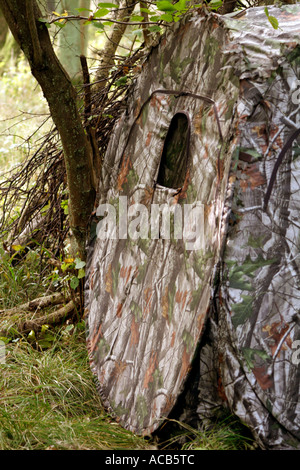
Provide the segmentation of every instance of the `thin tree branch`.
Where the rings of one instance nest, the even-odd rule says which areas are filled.
[[[144,22],[146,21],[140,22],[129,22],[117,20],[115,20],[111,18],[102,18],[88,17],[77,15],[69,15],[67,16],[58,16],[48,21],[47,23],[50,24],[56,23],[58,21],[63,20],[67,21],[72,20],[76,20],[95,21],[100,22],[102,21],[109,22],[117,24],[133,26],[134,25],[140,26],[147,25],[156,25],[160,23],[156,22],[150,22],[152,21]],[[169,26],[168,24],[164,24],[164,26]]]
[[[10,309],[2,310],[0,312],[2,314],[8,315],[12,315],[16,313],[29,311],[33,311],[37,309],[41,309],[47,307],[51,305],[57,305],[62,303],[66,300],[64,295],[60,292],[38,298]]]
[[[60,323],[67,318],[72,314],[76,307],[76,303],[72,300],[66,304],[66,305],[55,311],[49,314],[34,320],[25,321],[18,326],[18,331],[23,334],[28,333],[32,330],[37,331],[44,325],[47,324],[51,325]],[[79,301],[79,297],[77,296],[75,301]]]

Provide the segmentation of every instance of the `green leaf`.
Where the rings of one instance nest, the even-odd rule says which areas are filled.
[[[61,207],[63,210],[65,215],[68,215],[69,211],[68,204],[68,200],[62,200],[61,203]]]
[[[268,16],[268,19],[270,23],[275,30],[278,29],[279,25],[277,18],[276,18],[273,16]]]
[[[157,25],[152,25],[154,26],[151,26],[147,29],[151,32],[159,32],[161,31],[161,27]]]
[[[33,341],[37,338],[36,337],[34,330],[32,330],[28,333],[27,338],[29,341]]]
[[[176,9],[174,5],[167,0],[162,0],[157,2],[157,9],[160,11],[167,11],[165,12],[172,11],[176,11]]]
[[[79,258],[76,258],[75,261],[75,268],[77,269],[81,269],[85,267],[86,265],[86,263]]]
[[[130,19],[131,22],[140,22],[144,20],[144,17],[142,16],[137,15],[133,15]]]
[[[253,350],[249,348],[243,348],[243,354],[247,364],[248,367],[251,371],[254,367],[254,350]]]
[[[248,255],[244,261],[240,266],[235,263],[231,266],[229,273],[229,281],[230,287],[238,289],[252,291],[253,289],[251,282],[248,281],[245,276],[252,278],[254,277],[254,273],[260,268],[273,264],[277,260],[273,259],[269,260],[265,260],[262,256],[258,256],[257,258],[253,260]],[[253,245],[253,239],[250,239],[249,246],[251,242]]]
[[[51,26],[49,22],[48,23],[47,19],[41,18],[40,17],[38,21],[40,22],[45,24],[44,25],[48,28],[52,27]]]
[[[80,330],[81,331],[85,331],[86,327],[85,321],[83,320],[82,320],[76,324],[76,329]]]
[[[50,206],[50,203],[49,203],[43,207],[40,211],[43,215],[45,213],[49,210]]]
[[[85,277],[85,269],[81,268],[80,270],[79,268],[78,275],[78,279],[81,279]]]
[[[5,343],[3,344],[8,344],[10,341],[11,340],[7,337],[0,336],[0,342]]]
[[[222,0],[211,0],[211,2],[209,4],[209,8],[213,10],[216,10],[221,7],[223,3]]]
[[[74,263],[72,262],[65,262],[61,264],[61,270],[64,272],[68,269],[72,267],[72,268],[74,267]]]
[[[109,10],[105,8],[103,8],[98,10],[93,14],[94,18],[99,18],[105,16],[109,13]]]
[[[74,276],[71,280],[70,283],[70,287],[75,290],[78,286],[79,284],[79,280],[78,278]]]
[[[115,85],[117,86],[121,86],[126,84],[128,79],[127,80],[127,76],[123,77],[119,78],[121,79],[116,80]],[[136,31],[133,32],[136,33]]]
[[[162,20],[167,22],[171,22],[173,21],[173,17],[171,13],[164,13],[166,14],[162,14],[160,18]]]
[[[65,27],[66,23],[67,22],[62,23],[58,21],[57,21],[53,23],[61,29],[64,27]]]
[[[54,339],[55,339],[53,335],[48,335],[50,334],[46,335],[44,335],[46,336],[38,340],[38,344],[41,348],[46,349],[48,349],[52,347]]]
[[[68,325],[64,328],[64,332],[70,332],[74,330],[74,324],[70,324]]]
[[[250,276],[253,275],[256,270],[262,267],[270,265],[275,263],[276,259],[265,260],[260,254],[256,259],[252,260],[248,255],[241,267],[244,273]]]
[[[264,10],[265,13],[268,19],[268,20],[274,29],[278,29],[279,25],[277,18],[274,17],[269,15],[269,11],[267,7],[265,7]]]
[[[152,13],[149,9],[145,8],[140,8],[140,11],[146,13],[151,14]]]
[[[98,22],[93,22],[93,26],[99,29],[104,30],[104,23]]]
[[[23,249],[26,248],[21,245],[12,245],[12,249],[17,252],[23,250],[25,250]]]
[[[181,11],[185,10],[186,8],[186,0],[179,0],[178,2],[174,4],[174,7],[176,7],[176,10]]]
[[[268,353],[262,350],[255,350],[256,354],[262,359],[265,360],[269,360],[273,359],[267,354]]]
[[[47,324],[43,324],[41,328],[41,334],[45,334],[48,330],[50,326]]]

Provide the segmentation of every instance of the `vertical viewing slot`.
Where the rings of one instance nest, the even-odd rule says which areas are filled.
[[[184,112],[179,112],[173,116],[165,140],[158,174],[157,183],[162,186],[176,189],[182,187],[186,176],[188,155],[189,151],[190,129],[190,125],[188,117]]]

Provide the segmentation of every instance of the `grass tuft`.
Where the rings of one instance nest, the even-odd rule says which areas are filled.
[[[164,442],[161,446],[162,449],[166,449],[179,448],[183,450],[255,450],[257,446],[251,433],[247,427],[240,422],[238,418],[230,414],[203,429],[196,429],[185,423],[174,420],[167,420],[174,423],[179,430],[176,434]]]
[[[16,343],[9,343],[6,347],[5,364],[0,364],[1,372],[0,387],[1,393],[0,404],[0,450],[36,450],[53,449],[64,450],[69,449],[104,450],[145,449],[149,446],[144,439],[125,430],[112,420],[103,409],[88,362],[84,332],[80,331],[76,331],[71,335],[58,335],[57,341],[50,349],[43,351],[36,350],[26,341],[21,339]]]

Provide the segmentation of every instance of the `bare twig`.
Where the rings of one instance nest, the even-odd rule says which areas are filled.
[[[152,21],[144,22],[129,22],[117,20],[115,20],[111,18],[98,18],[92,16],[88,17],[86,17],[78,15],[70,15],[66,16],[57,16],[49,21],[48,23],[51,24],[55,23],[55,22],[63,20],[67,21],[74,20],[83,20],[92,22],[93,21],[101,22],[102,21],[109,22],[122,25],[136,26],[151,25],[156,25],[159,23],[157,22],[150,22]],[[163,26],[168,26],[168,24],[167,24]]]
[[[64,254],[65,241],[69,231],[69,217],[65,210],[68,198],[66,176],[63,156],[57,129],[53,128],[38,142],[38,147],[34,154],[28,154],[27,159],[17,166],[13,170],[1,175],[0,198],[2,205],[2,212],[0,218],[0,236],[5,243],[5,248],[10,252],[12,244],[29,245],[33,247],[40,245],[45,248],[45,256],[40,258],[46,269],[49,265],[49,256],[54,259]],[[106,150],[113,126],[123,109],[123,100],[130,85],[130,78],[139,72],[138,64],[143,61],[146,53],[142,46],[128,57],[118,58],[118,68],[104,78],[105,85],[97,90],[96,81],[87,72],[83,90],[86,99],[82,114],[86,129],[91,139],[91,144],[94,151],[94,158],[99,164],[94,167],[100,168],[101,162]],[[124,66],[127,70],[128,82],[116,87],[115,82],[124,75]],[[19,239],[21,234],[26,234],[26,239]],[[15,208],[22,208],[17,216]],[[19,240],[23,243],[13,243]],[[91,89],[91,93],[86,92]]]

